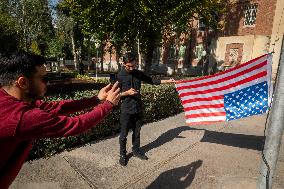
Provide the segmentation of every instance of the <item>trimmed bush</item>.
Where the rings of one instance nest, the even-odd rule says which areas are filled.
[[[34,144],[29,156],[29,160],[43,157],[50,156],[56,153],[60,152],[64,150],[69,150],[76,146],[85,144],[91,141],[101,139],[107,136],[112,136],[119,132],[120,128],[119,123],[119,108],[117,107],[102,122],[95,127],[84,133],[75,137],[71,137],[39,139]],[[141,89],[142,98],[144,109],[144,122],[147,123],[157,121],[163,119],[181,112],[182,108],[178,95],[173,85],[160,85],[156,86],[148,85],[143,85]],[[86,90],[84,91],[74,91],[67,94],[56,95],[50,96],[45,99],[47,101],[55,101],[67,99],[80,99],[86,97],[90,97],[95,95],[99,92],[96,90]],[[76,115],[85,112],[78,112]]]

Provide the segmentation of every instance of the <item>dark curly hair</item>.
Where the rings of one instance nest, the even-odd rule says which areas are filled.
[[[20,52],[16,53],[12,53],[14,54],[3,56],[5,55],[0,55],[0,86],[7,86],[12,85],[12,84],[19,76],[23,76],[30,77],[35,73],[36,69],[37,66],[41,66],[46,63],[45,62],[45,58],[41,56],[30,53],[24,52]]]
[[[126,63],[131,62],[136,59],[136,54],[132,52],[128,52],[124,54],[123,57],[123,63]]]

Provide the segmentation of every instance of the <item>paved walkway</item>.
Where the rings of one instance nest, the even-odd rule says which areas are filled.
[[[236,121],[205,126],[188,127],[185,124],[183,113],[161,121],[145,125],[142,129],[141,137],[142,147],[149,157],[149,161],[143,161],[136,158],[129,154],[130,158],[127,167],[122,167],[118,164],[119,152],[118,136],[98,142],[91,143],[68,152],[67,151],[47,159],[41,159],[25,164],[17,178],[10,188],[15,189],[87,189],[91,188],[104,189],[144,188],[151,189],[159,188],[166,189],[183,189],[187,188],[198,189],[250,189],[255,188],[259,174],[259,169],[261,161],[261,149],[264,139],[263,134],[264,128],[265,116],[256,116]],[[284,148],[282,145],[280,155],[277,166],[277,170],[273,185],[273,189],[284,189]],[[128,138],[128,151],[131,152],[131,133]]]

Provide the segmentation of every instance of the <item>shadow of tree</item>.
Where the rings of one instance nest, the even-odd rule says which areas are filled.
[[[243,23],[245,9],[246,5],[250,3],[250,1],[234,1],[227,0],[223,1],[224,9],[222,13],[218,16],[220,20],[219,27],[220,27],[218,31],[211,32],[207,32],[207,43],[208,47],[207,51],[207,57],[204,63],[206,66],[204,70],[205,75],[211,75],[224,70],[223,69],[222,66],[225,61],[225,57],[221,60],[220,53],[222,52],[217,52],[217,42],[220,37],[225,37],[236,36],[241,35],[245,33],[246,34],[253,32],[252,28],[242,27]],[[223,52],[225,56],[226,52]]]
[[[225,8],[226,6],[223,16],[225,21],[223,31],[221,35],[223,34],[223,36],[229,36],[238,35],[240,31],[239,32],[242,18],[243,20],[245,7],[249,2],[245,1],[235,1],[237,2],[226,1],[225,4],[226,4]]]
[[[140,148],[145,153],[151,150],[159,147],[171,141],[176,138],[186,138],[184,137],[179,136],[183,131],[192,130],[204,130],[205,132],[203,137],[200,142],[205,142],[218,144],[236,147],[249,149],[261,151],[262,150],[265,139],[265,137],[263,136],[248,135],[242,134],[227,133],[214,131],[211,131],[203,129],[198,129],[187,126],[183,126],[172,129],[171,129],[162,134],[155,140]]]
[[[205,142],[219,144],[236,147],[249,149],[261,151],[262,150],[265,139],[265,137],[263,136],[248,135],[240,134],[236,134],[220,132],[211,131],[205,130],[205,132],[204,136],[201,141],[201,142]]]
[[[184,189],[191,185],[191,184],[194,179],[197,170],[202,164],[202,160],[197,160],[199,161],[192,162],[191,164],[184,166],[172,169],[160,174],[155,181],[154,181],[147,187],[145,188],[150,189]]]

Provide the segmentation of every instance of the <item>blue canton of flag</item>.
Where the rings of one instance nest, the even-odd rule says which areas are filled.
[[[224,106],[226,113],[226,121],[242,118],[267,112],[268,108],[268,87],[267,82],[263,82],[258,84],[245,88],[241,90],[230,93],[224,95]]]

